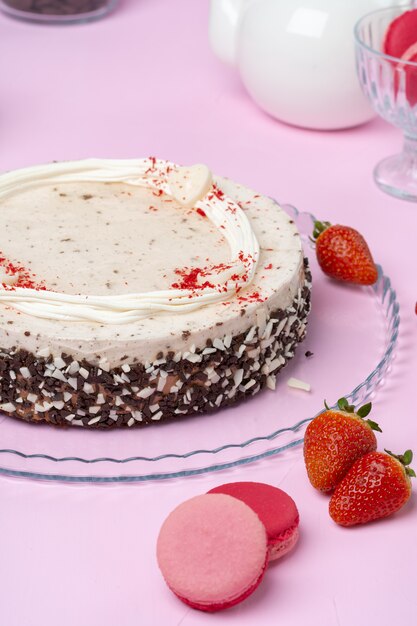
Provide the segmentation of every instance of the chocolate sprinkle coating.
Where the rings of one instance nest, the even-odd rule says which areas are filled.
[[[176,419],[183,416],[204,413],[233,404],[257,393],[265,387],[275,389],[275,377],[294,355],[296,347],[305,338],[307,319],[310,310],[311,275],[305,258],[305,280],[290,307],[273,311],[266,320],[236,336],[222,336],[193,351],[181,353],[158,353],[156,360],[151,363],[124,363],[119,367],[108,370],[83,360],[77,361],[67,354],[57,356],[41,357],[20,349],[0,350],[0,410],[8,415],[29,422],[44,422],[59,426],[80,426],[90,428],[105,428],[141,426]]]

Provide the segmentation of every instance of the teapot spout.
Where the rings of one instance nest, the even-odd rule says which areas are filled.
[[[209,23],[209,39],[212,50],[220,60],[230,65],[236,65],[236,57],[239,21],[245,9],[253,0],[211,0]]]

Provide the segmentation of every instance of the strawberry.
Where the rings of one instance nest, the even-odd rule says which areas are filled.
[[[333,490],[344,477],[355,462],[361,457],[377,448],[377,443],[374,430],[382,431],[374,421],[364,419],[370,412],[372,407],[371,403],[364,405],[355,412],[354,406],[348,404],[347,399],[343,398],[337,402],[337,409],[329,409],[325,403],[327,410],[316,417],[307,427],[304,442],[304,458],[308,476],[313,487],[324,492]]]
[[[391,515],[403,507],[410,497],[411,493],[411,482],[410,477],[415,477],[415,472],[409,466],[412,460],[413,455],[411,450],[407,450],[403,455],[395,455],[386,449],[386,454],[381,452],[370,452],[358,460],[351,468],[343,480],[339,483],[330,500],[329,509],[330,515],[335,522],[343,526],[350,526],[364,523]]]
[[[378,271],[366,242],[360,233],[351,227],[340,225],[332,225],[328,222],[315,221],[314,225],[313,240],[316,244],[316,254],[319,265],[325,274],[340,281],[363,285],[370,285],[376,283],[378,276]]]

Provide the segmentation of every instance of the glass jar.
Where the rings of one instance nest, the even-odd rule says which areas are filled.
[[[50,23],[73,23],[90,21],[101,18],[114,8],[119,0],[0,0],[0,9],[5,13],[10,16],[28,21]]]

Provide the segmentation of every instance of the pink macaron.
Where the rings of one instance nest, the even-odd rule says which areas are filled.
[[[168,586],[174,594],[191,607],[205,611],[215,611],[233,606],[246,598],[255,590],[262,580],[268,562],[268,548],[265,527],[252,509],[239,499],[223,494],[204,494],[185,501],[172,511],[161,527],[157,543],[157,558],[160,569]]]
[[[299,514],[294,501],[285,491],[268,484],[253,482],[235,482],[221,485],[210,490],[210,494],[226,494],[240,500],[249,506],[257,515],[265,527],[268,539],[269,560],[275,560],[288,553],[296,545],[299,535]]]

